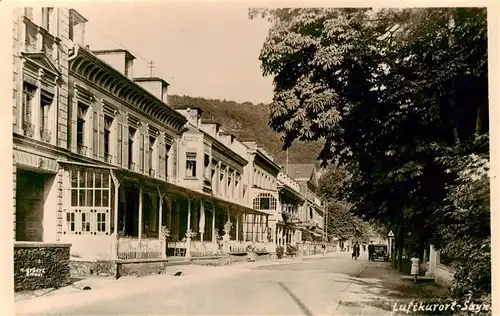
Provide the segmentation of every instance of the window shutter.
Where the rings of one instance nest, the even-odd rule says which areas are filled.
[[[121,122],[117,122],[116,127],[117,143],[117,147],[116,151],[117,157],[116,157],[118,166],[119,165],[121,165],[122,161],[122,155],[123,147],[122,138],[123,128]],[[115,118],[118,120],[119,118],[120,117]]]
[[[104,134],[105,122],[104,115],[103,111],[99,111],[99,156],[102,160],[104,157]]]
[[[122,127],[122,136],[123,148],[122,146],[123,152],[122,150],[123,154],[122,166],[126,168],[127,168],[129,162],[128,151],[129,139],[128,124],[126,120],[125,121]]]
[[[177,163],[178,159],[177,154],[177,142],[173,142],[172,145],[172,166],[173,164],[172,171],[172,176],[176,181],[177,177]]]
[[[143,162],[145,174],[146,173],[149,174],[149,169],[152,167],[150,166],[149,165],[149,155],[151,154],[149,150],[150,146],[149,141],[149,137],[144,137],[144,151],[143,158],[144,164]]]
[[[140,133],[139,136],[139,171],[144,171],[144,134],[142,133],[143,132],[139,130],[136,132]]]
[[[92,143],[92,147],[93,157],[95,157],[96,158],[98,154],[98,139],[99,117],[97,111],[97,110],[94,106],[93,109],[93,130]]]
[[[158,159],[158,164],[157,169],[160,176],[160,178],[166,179],[164,178],[165,174],[165,170],[164,172],[165,166],[165,162],[164,164],[165,158],[165,148],[163,140],[163,136],[161,133],[158,138],[156,143],[157,147]]]

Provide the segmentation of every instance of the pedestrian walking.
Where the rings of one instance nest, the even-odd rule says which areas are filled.
[[[322,246],[322,254],[325,255],[326,253],[326,245],[323,241]]]
[[[368,246],[369,257],[369,261],[373,261],[373,257],[374,249],[373,241],[371,241],[371,242]]]
[[[410,259],[411,263],[411,274],[414,278],[414,281],[416,284],[419,273],[419,261],[420,261],[416,254],[414,254],[414,256]]]
[[[356,260],[357,260],[358,256],[359,258],[360,250],[360,246],[358,242],[356,241],[355,245],[353,247]]]

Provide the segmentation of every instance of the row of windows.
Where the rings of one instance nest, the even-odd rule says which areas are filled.
[[[41,89],[36,86],[26,82],[24,82],[23,87],[22,112],[22,126],[25,136],[34,137],[37,132],[42,141],[50,142],[49,114],[55,96],[51,93]],[[36,107],[38,107],[38,117],[33,116]],[[40,92],[38,97],[36,97],[38,88]],[[37,124],[39,129],[38,131],[34,129]]]
[[[253,199],[253,209],[258,210],[276,210],[277,201],[276,200],[270,193],[260,193],[258,196]]]
[[[90,118],[89,106],[82,102],[78,102],[77,137],[77,146],[81,154],[87,155],[87,149],[92,142],[93,153],[92,153],[95,158],[100,152],[108,162],[112,163],[116,155],[116,163],[122,164],[124,149],[124,143],[127,142],[126,153],[128,157],[127,165],[128,169],[148,173],[153,177],[163,167],[164,176],[167,176],[168,166],[168,154],[170,150],[170,144],[165,144],[165,157],[161,157],[159,151],[159,141],[156,135],[149,135],[147,139],[144,134],[138,132],[137,127],[129,126],[127,130],[116,118],[105,113],[101,124],[97,112],[94,112],[91,133],[87,124]],[[145,162],[148,162],[149,170],[146,170]],[[146,147],[146,140],[150,144]],[[86,139],[91,134],[91,139]],[[98,137],[101,133],[102,138]],[[112,145],[116,142],[116,146]]]
[[[109,214],[109,210],[87,209],[70,209],[66,211],[66,223],[64,233],[81,234],[96,234],[98,233],[109,234],[110,232],[109,222],[110,218]]]

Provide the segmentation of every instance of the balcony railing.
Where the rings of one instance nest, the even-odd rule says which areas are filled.
[[[148,259],[155,258],[157,259],[162,258],[165,251],[165,244],[164,240],[148,238],[144,239],[144,238],[141,239],[133,237],[124,237],[118,239],[118,259]]]
[[[35,128],[34,124],[29,123],[24,121],[23,126],[24,135],[29,137],[33,137],[34,135]]]
[[[155,177],[155,170],[153,169],[149,169],[149,176],[151,177]]]
[[[41,129],[40,132],[40,136],[42,141],[49,143],[50,143],[51,139],[51,131],[47,129]]]
[[[47,32],[45,31],[41,33],[43,34],[43,35],[42,39],[43,37],[42,43],[43,41],[42,51],[45,52],[46,55],[53,59],[54,59],[54,50],[55,38]]]
[[[129,170],[134,171],[135,171],[136,165],[135,167],[135,163],[131,162],[129,162],[128,167]]]
[[[32,21],[28,18],[26,16],[24,20],[26,27],[26,38],[24,39],[25,47],[25,52],[44,52],[50,59],[56,60],[58,55],[54,53],[57,51],[57,46],[58,38],[51,34],[43,28],[37,25]]]
[[[105,162],[111,164],[113,161],[113,156],[108,153],[105,153],[104,156]]]
[[[77,150],[78,154],[85,156],[87,153],[87,148],[88,150],[87,146],[79,145],[77,145]]]
[[[38,49],[38,29],[37,25],[32,22],[28,19],[25,19],[26,26],[26,30],[25,47],[26,52],[36,52]]]

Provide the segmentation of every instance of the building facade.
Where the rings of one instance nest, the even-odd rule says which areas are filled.
[[[315,193],[317,189],[313,169],[307,179],[285,174],[268,153],[255,142],[241,142],[233,135],[224,131],[216,121],[201,119],[202,111],[196,104],[172,108],[167,101],[169,83],[157,77],[133,77],[134,55],[125,49],[93,50],[85,43],[85,28],[87,20],[75,10],[60,8],[27,8],[15,10],[13,40],[13,81],[14,199],[13,203],[14,241],[71,243],[71,256],[75,259],[93,261],[160,259],[170,256],[208,256],[221,253],[245,252],[249,246],[263,253],[275,251],[275,245],[294,245],[303,239],[301,221],[317,234],[322,227],[322,206]]]
[[[18,8],[14,10],[13,45],[13,187],[14,192],[13,211],[14,228],[13,239],[18,241],[50,242],[59,240],[62,229],[62,189],[63,173],[58,160],[67,155],[67,136],[69,123],[68,112],[68,91],[69,87],[68,64],[68,48],[75,25],[70,23],[69,10],[61,8],[39,8]]]
[[[304,196],[300,192],[300,187],[297,181],[292,178],[282,170],[278,175],[279,203],[279,211],[276,216],[277,218],[275,231],[276,235],[276,244],[282,246],[295,246],[302,241],[302,231],[300,226],[301,222],[300,215],[300,211],[306,200]]]
[[[324,230],[325,224],[325,211],[323,203],[321,199],[317,194],[318,188],[318,172],[316,166],[313,164],[289,164],[287,167],[288,173],[299,185],[300,192],[305,199],[299,211],[299,218],[303,229],[302,238],[304,240],[321,241],[325,239],[326,235]]]

